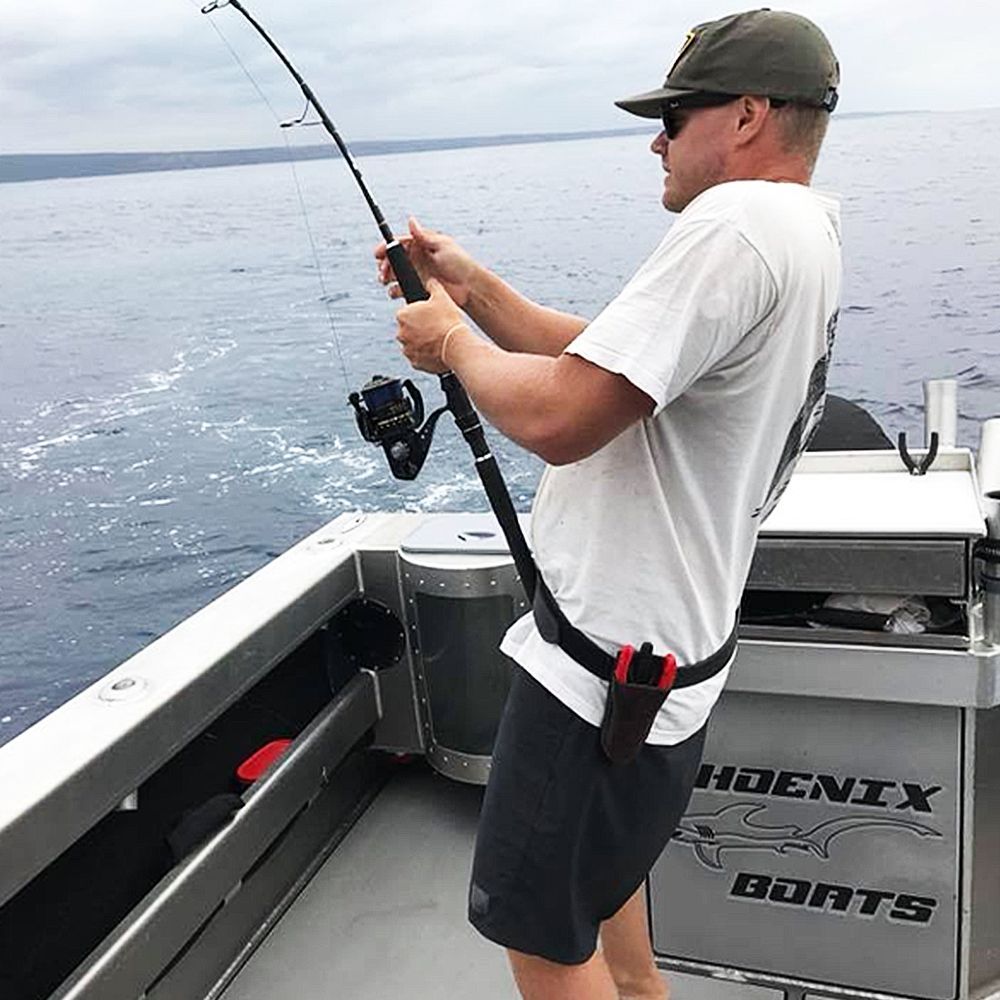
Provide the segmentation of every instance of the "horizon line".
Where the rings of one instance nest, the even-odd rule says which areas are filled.
[[[503,141],[529,142],[533,139],[574,138],[635,134],[647,131],[654,126],[632,125],[612,128],[582,129],[570,131],[508,132],[471,135],[356,139],[348,147],[393,146],[407,146],[430,143],[465,144],[485,144]],[[56,152],[24,151],[0,153],[0,161],[28,157],[42,158],[49,157],[191,155],[217,153],[240,153],[289,148],[281,146],[224,146],[176,149],[134,149],[67,150]],[[832,117],[831,122],[848,118],[937,113],[915,108],[896,110],[843,112]],[[325,144],[292,146],[292,150],[308,150],[325,148]],[[983,108],[967,110],[991,110]]]
[[[333,142],[311,145],[283,145],[205,149],[0,153],[0,185],[52,180],[70,180],[144,173],[181,171],[336,158],[340,155]],[[651,119],[649,124],[565,132],[531,132],[428,138],[357,140],[349,146],[354,157],[417,153],[569,141],[649,134],[654,126]],[[917,109],[843,112],[832,120],[928,114]]]

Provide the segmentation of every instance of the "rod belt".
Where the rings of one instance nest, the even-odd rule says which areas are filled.
[[[537,577],[532,609],[535,622],[543,639],[558,646],[574,660],[601,680],[610,681],[614,673],[617,657],[606,652],[567,619],[539,574]],[[706,658],[691,664],[679,666],[672,689],[689,687],[709,679],[721,671],[730,661],[735,651],[737,642],[736,625],[720,649]]]

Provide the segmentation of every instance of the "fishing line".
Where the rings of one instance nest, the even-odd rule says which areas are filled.
[[[316,243],[293,154],[282,120],[273,105],[240,56],[213,19],[209,17],[208,21],[263,103],[268,109],[277,124],[284,144],[288,164],[291,169],[300,209],[321,290],[321,297],[330,327],[345,387],[349,390],[351,385],[344,358],[331,307],[331,297],[328,291]],[[190,0],[191,4],[200,11],[202,5],[196,0]]]
[[[478,475],[505,536],[517,570],[529,599],[535,595],[537,571],[507,488],[485,436],[482,423],[458,377],[450,370],[438,375],[447,404],[425,418],[422,400],[412,381],[375,375],[359,392],[351,393],[347,400],[354,408],[359,430],[365,439],[383,448],[394,477],[409,480],[417,477],[426,459],[437,419],[449,411],[473,454]],[[200,10],[206,15],[230,6],[248,21],[298,84],[307,104],[304,114],[292,124],[303,124],[311,106],[348,166],[384,240],[386,257],[407,303],[413,303],[430,297],[402,242],[396,239],[341,134],[309,85],[262,25],[250,14],[240,0],[211,0]]]

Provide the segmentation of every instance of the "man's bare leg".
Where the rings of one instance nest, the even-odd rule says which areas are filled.
[[[564,965],[508,949],[508,955],[517,984],[523,1000],[619,1000],[619,994],[607,965],[599,952],[586,962],[579,965]]]
[[[603,954],[621,1000],[668,1000],[669,991],[654,962],[649,935],[644,884],[614,916],[602,923],[600,934]]]

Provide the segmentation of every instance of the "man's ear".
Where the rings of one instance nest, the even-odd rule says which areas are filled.
[[[764,126],[770,106],[769,99],[761,97],[746,95],[739,98],[737,108],[738,113],[737,124],[737,144],[744,145],[753,140],[759,133]]]

